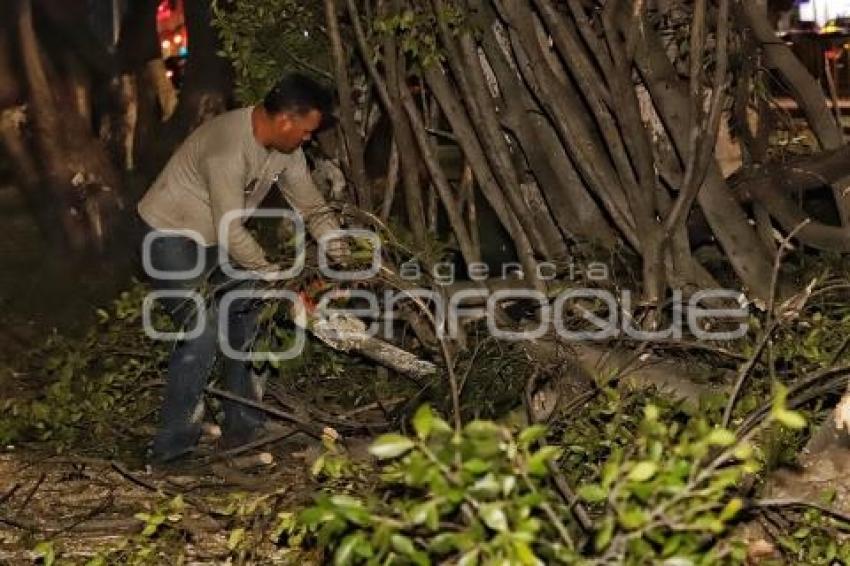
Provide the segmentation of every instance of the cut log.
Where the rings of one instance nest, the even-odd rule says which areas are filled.
[[[382,365],[398,372],[417,378],[425,377],[436,373],[436,366],[432,363],[421,359],[407,351],[369,335],[364,322],[352,316],[337,313],[330,316],[315,315],[311,317],[307,327],[313,335],[332,348],[340,351],[358,353]]]

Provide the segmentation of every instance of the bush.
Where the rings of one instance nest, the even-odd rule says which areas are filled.
[[[594,523],[587,533],[579,527],[567,502],[554,490],[552,473],[562,448],[545,444],[546,428],[537,424],[517,432],[491,421],[472,421],[457,433],[427,406],[420,407],[412,420],[415,436],[390,434],[379,437],[369,450],[381,463],[381,486],[369,497],[324,493],[299,516],[302,526],[314,535],[318,544],[332,552],[336,564],[428,564],[447,561],[459,564],[571,564],[596,562],[642,564],[664,561],[669,564],[702,564],[743,563],[746,549],[728,535],[729,527],[746,505],[739,487],[743,479],[761,469],[756,451],[749,439],[738,439],[733,432],[694,418],[685,426],[663,423],[657,406],[647,404],[634,441],[628,449],[614,448],[593,481],[584,483],[578,490],[581,504],[588,507]],[[799,415],[783,408],[781,391],[770,420],[796,427],[804,423]]]

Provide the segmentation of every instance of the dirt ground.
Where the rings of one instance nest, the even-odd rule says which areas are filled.
[[[278,512],[292,510],[307,503],[316,486],[310,477],[307,459],[318,451],[302,440],[281,441],[266,449],[276,457],[273,464],[251,469],[238,469],[222,462],[166,473],[139,466],[129,466],[119,462],[70,456],[48,456],[32,451],[7,450],[0,455],[0,564],[32,564],[35,557],[33,550],[40,541],[50,541],[63,563],[84,564],[98,554],[114,550],[107,563],[128,563],[129,557],[113,554],[120,545],[145,543],[142,533],[146,523],[138,518],[139,513],[153,513],[179,494],[185,504],[178,521],[167,520],[156,536],[161,539],[163,531],[169,531],[171,543],[158,546],[158,557],[147,563],[172,564],[180,554],[187,564],[221,564],[234,557],[229,542],[233,526],[245,517],[236,517],[228,504],[238,500],[246,504],[262,500],[269,511],[253,524],[263,534],[272,531]],[[292,563],[294,553],[284,545],[279,547],[263,536],[264,544],[252,550],[264,554],[263,563]]]

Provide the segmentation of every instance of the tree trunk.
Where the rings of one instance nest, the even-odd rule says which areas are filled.
[[[60,219],[67,245],[73,250],[81,252],[93,245],[100,250],[105,243],[110,222],[115,220],[114,212],[122,207],[116,173],[82,117],[72,111],[60,117],[52,84],[57,84],[48,78],[48,68],[42,55],[33,25],[31,0],[21,0],[18,5],[18,32],[23,72],[28,90],[32,129],[44,173],[43,181],[52,198],[47,206],[54,211]]]
[[[334,62],[334,73],[339,91],[339,103],[340,123],[352,179],[359,205],[363,209],[371,211],[372,207],[372,201],[371,188],[367,177],[363,155],[363,143],[359,128],[355,120],[354,100],[348,68],[349,59],[343,48],[335,0],[324,0],[326,25],[331,45],[331,50]]]
[[[716,163],[710,163],[698,197],[698,202],[734,270],[748,290],[751,297],[766,301],[770,293],[771,255],[747,221],[746,215],[721,176]],[[660,41],[652,30],[646,25],[645,41],[638,44],[636,62],[668,133],[680,155],[688,155],[689,150],[688,117],[690,111],[688,97]]]
[[[205,121],[225,111],[231,102],[232,72],[229,63],[218,55],[218,39],[211,23],[210,0],[193,0],[185,3],[185,17],[188,35],[191,39],[191,47],[186,66],[185,76],[178,103],[171,118],[160,126],[140,149],[139,161],[143,168],[144,175],[149,181],[161,170],[167,160],[187,135]]]

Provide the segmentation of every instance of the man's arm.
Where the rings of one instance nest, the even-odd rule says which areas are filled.
[[[208,185],[213,222],[218,236],[222,234],[222,223],[227,213],[244,209],[244,182],[241,159],[237,154],[233,155],[211,157],[205,160],[203,174]],[[264,251],[243,224],[244,216],[229,216],[226,242],[218,241],[219,245],[225,246],[231,258],[242,267],[249,270],[266,271],[275,268],[266,259]]]
[[[332,230],[340,229],[340,223],[336,213],[330,208],[324,198],[315,185],[310,174],[303,152],[299,150],[291,156],[292,158],[278,181],[278,185],[285,198],[293,208],[304,218],[306,225],[314,239],[318,240],[325,234]]]

